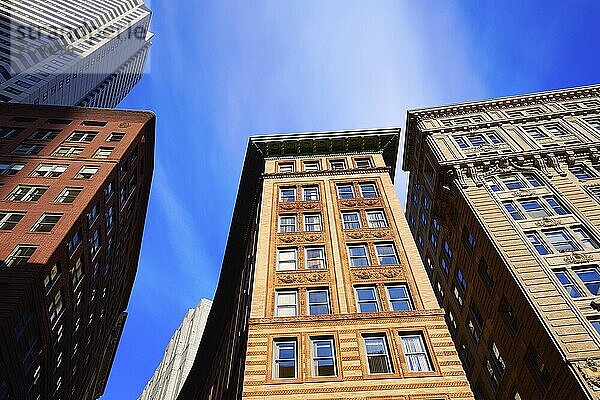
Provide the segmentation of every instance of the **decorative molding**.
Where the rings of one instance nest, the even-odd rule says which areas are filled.
[[[131,124],[127,122],[122,122],[119,124],[119,128],[123,128],[123,129],[131,127]]]
[[[363,175],[366,173],[389,173],[392,171],[392,167],[372,167],[374,168],[360,169],[354,168],[350,169],[330,170],[313,171],[307,172],[301,171],[281,173],[263,173],[262,176],[265,179],[299,178],[306,177],[320,177],[325,176],[348,175],[356,175],[358,174]],[[290,158],[289,157],[280,157],[283,158]]]
[[[469,175],[473,181],[477,186],[482,186],[483,182],[480,178],[476,168],[475,168],[474,164],[470,163],[468,164],[467,165],[467,169],[469,173]]]
[[[279,202],[279,209],[283,212],[291,212],[296,211],[296,212],[308,210],[309,211],[316,211],[321,209],[322,205],[320,201],[294,201],[292,202]]]
[[[547,156],[549,163],[559,175],[564,176],[566,175],[566,173],[562,168],[559,161],[554,153],[549,153]]]
[[[277,236],[279,242],[287,244],[298,243],[306,242],[311,243],[319,241],[322,241],[323,236],[322,232],[314,233],[316,232],[299,232],[295,233],[279,233]]]
[[[277,284],[310,284],[318,282],[322,282],[327,281],[327,272],[320,272],[307,271],[296,273],[277,273]]]
[[[579,370],[583,376],[588,385],[594,391],[600,391],[600,360],[589,357],[585,362],[579,362],[577,365]]]
[[[399,278],[404,275],[402,270],[399,268],[391,269],[393,268],[387,269],[364,269],[352,271],[353,277],[358,280],[368,280],[391,279]]]
[[[389,229],[375,228],[364,228],[360,229],[352,230],[345,232],[346,238],[356,240],[363,239],[377,239],[392,238],[392,233]]]
[[[546,160],[541,157],[543,156],[539,155],[534,155],[534,165],[540,169],[544,174],[545,175],[549,177],[552,175],[547,167]]]
[[[380,206],[383,204],[380,197],[374,198],[364,198],[344,199],[340,199],[339,202],[340,206],[353,208],[360,207],[367,207]]]
[[[551,227],[556,226],[561,224],[563,222],[559,219],[555,219],[547,217],[545,217],[540,220],[535,222],[536,227],[537,226],[544,227]]]
[[[570,264],[575,264],[589,262],[594,260],[594,258],[592,255],[583,253],[576,253],[574,252],[564,257],[564,262]]]

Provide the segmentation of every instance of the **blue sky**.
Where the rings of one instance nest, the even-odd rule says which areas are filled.
[[[291,0],[253,1],[154,0],[149,4],[154,12],[152,30],[156,34],[147,73],[119,108],[150,109],[158,115],[155,172],[138,273],[128,309],[130,313],[103,399],[136,399],[161,359],[166,344],[188,308],[195,306],[202,297],[212,298],[217,281],[248,136],[254,134],[375,127],[403,126],[406,109],[595,83],[600,82],[597,20],[600,4],[597,0],[563,1],[377,1]],[[402,199],[405,195],[406,176],[399,174],[395,183]]]

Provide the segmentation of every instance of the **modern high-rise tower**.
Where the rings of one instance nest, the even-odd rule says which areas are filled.
[[[367,130],[259,136],[250,138],[218,286],[196,360],[178,399],[413,399],[472,399],[472,395],[444,318],[444,312],[439,308],[393,187],[399,136],[398,129]]]
[[[67,107],[2,104],[0,108],[0,308],[0,400],[54,400],[63,399],[94,400],[103,393],[126,317],[126,310],[137,269],[153,167],[154,137],[154,115],[146,112],[88,109]]]
[[[198,352],[198,347],[200,343],[211,307],[212,301],[203,298],[196,307],[188,310],[181,324],[169,341],[162,360],[138,400],[176,400],[179,393],[190,371]]]
[[[410,175],[406,216],[440,303],[446,310],[450,329],[477,399],[599,399],[600,392],[600,155],[600,85],[408,111],[403,167]]]
[[[5,0],[0,5],[0,102],[60,105],[75,105],[114,108],[127,94],[139,80],[143,71],[152,36],[148,30],[152,14],[142,0]]]

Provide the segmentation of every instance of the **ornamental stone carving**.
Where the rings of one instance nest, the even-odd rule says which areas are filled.
[[[350,231],[346,232],[346,237],[350,239],[356,239],[354,240],[363,239],[376,239],[389,238],[391,235],[389,230],[385,229],[359,229],[361,230]]]
[[[123,122],[119,124],[119,128],[128,128],[132,125],[131,124],[127,122]]]
[[[355,279],[364,280],[390,279],[394,278],[398,278],[401,274],[401,269],[385,269],[381,270],[375,269],[369,269],[367,270],[361,270],[353,271],[353,275]]]
[[[554,219],[546,217],[544,217],[544,218],[538,221],[537,220],[535,224],[536,226],[545,227],[549,227],[556,226],[562,223],[560,219]]]
[[[531,189],[521,188],[514,192],[514,195],[517,197],[526,196],[530,196],[532,193]]]
[[[595,391],[600,391],[600,361],[596,359],[590,357],[584,362],[578,363],[578,367],[584,378],[590,387]]]
[[[344,199],[340,200],[340,204],[341,206],[350,207],[364,207],[377,206],[381,204],[380,199],[376,198],[367,198],[365,199]]]
[[[279,208],[283,211],[294,211],[313,210],[317,210],[321,208],[321,203],[317,201],[296,201],[294,202],[284,202],[279,204]]]
[[[280,242],[288,244],[292,243],[307,242],[311,243],[322,240],[322,234],[318,233],[285,233],[280,235],[279,233],[278,238]]]
[[[326,281],[328,275],[324,272],[314,273],[316,272],[301,272],[299,273],[286,273],[277,275],[277,280],[279,284],[300,284],[321,282]]]
[[[576,264],[580,263],[589,262],[593,260],[594,258],[592,255],[580,253],[572,253],[565,257],[564,258],[564,262],[570,264]]]

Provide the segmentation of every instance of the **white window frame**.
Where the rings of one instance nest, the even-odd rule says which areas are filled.
[[[356,301],[357,312],[362,313],[366,313],[379,312],[381,311],[381,307],[377,290],[376,286],[358,286],[354,288]],[[369,290],[373,292],[374,298],[373,300],[360,300],[358,292],[362,290]],[[361,306],[362,303],[369,304],[376,304],[376,311],[362,311]]]
[[[354,188],[352,184],[337,184],[336,186],[336,190],[338,198],[339,199],[346,199],[355,198],[356,196],[356,194]],[[352,195],[351,197],[341,197],[340,193],[340,189],[342,188],[350,188],[350,191]]]
[[[303,215],[304,223],[304,231],[311,232],[319,232],[323,230],[322,221],[322,215],[319,213],[308,213],[310,214],[305,214]],[[312,217],[316,217],[317,218],[317,222],[309,223],[308,224],[307,219]],[[311,229],[315,227],[319,228],[317,229]]]
[[[291,173],[295,171],[295,164],[292,160],[288,162],[281,162],[277,163],[277,172],[280,173]]]
[[[307,246],[309,247],[305,247],[305,269],[325,269],[327,268],[325,248],[324,246]],[[312,250],[319,250],[323,256],[315,258],[310,258],[309,260],[308,252]],[[318,268],[314,268],[309,266],[309,261],[320,261],[321,267]]]
[[[311,289],[307,289],[307,295],[306,299],[307,307],[307,315],[326,315],[331,314],[331,308],[329,292],[328,288],[315,288]],[[324,292],[326,296],[326,300],[323,304],[323,302],[310,303],[310,294],[319,292],[320,293]],[[316,314],[311,313],[311,306],[326,306],[327,310],[327,313],[314,313]]]
[[[92,142],[94,138],[98,135],[98,132],[90,131],[73,131],[66,140],[66,142],[81,143],[88,143]],[[76,138],[75,137],[75,136],[81,136]]]
[[[97,173],[100,168],[99,166],[94,166],[84,165],[80,170],[77,174],[76,173],[75,179],[90,179]]]
[[[274,317],[291,317],[298,316],[298,290],[275,290],[275,308]],[[280,297],[284,296],[293,296],[294,303],[286,304],[280,304]],[[293,310],[293,314],[289,315],[281,310]]]
[[[386,215],[384,210],[367,210],[366,215],[369,228],[385,228],[389,227]]]
[[[398,255],[395,244],[392,242],[387,242],[383,243],[378,243],[374,244],[375,249],[378,263],[378,265],[395,265],[399,264],[399,260]],[[380,248],[383,247],[387,247],[389,246],[392,248],[393,252],[393,256],[397,262],[393,263],[382,263],[382,258],[392,257],[392,255],[388,254],[380,254]]]
[[[281,233],[293,233],[297,232],[297,215],[295,214],[286,214],[284,215],[279,215],[278,222],[278,232]],[[293,224],[289,223],[287,223],[286,219],[293,220]],[[285,224],[283,223],[286,222]]]
[[[367,373],[377,375],[382,374],[392,374],[394,371],[392,365],[387,338],[385,334],[370,334],[362,336],[365,355],[367,362]],[[382,357],[385,359],[385,363],[387,370],[386,372],[373,372],[371,369],[371,364],[369,360],[376,357]],[[367,341],[379,341],[380,343],[374,345],[381,346],[385,352],[383,354],[377,353],[370,354],[368,348]]]
[[[58,164],[40,163],[36,168],[31,174],[30,176],[34,177],[57,178],[68,169],[68,164]]]
[[[63,215],[62,213],[44,213],[33,226],[31,229],[32,232],[51,232]],[[49,218],[52,220],[49,222],[45,221]],[[44,229],[40,230],[41,227],[44,227]]]
[[[83,190],[83,188],[79,187],[72,187],[68,186],[70,187],[65,187],[57,197],[54,202],[56,203],[71,204],[75,201],[77,197]],[[67,195],[69,191],[77,191],[77,195],[73,198],[73,201],[69,202],[67,202],[63,201],[67,198]]]
[[[277,249],[277,271],[287,271],[296,270],[298,269],[298,265],[297,248],[281,248]],[[281,257],[282,253],[293,253],[293,260],[285,260],[286,265],[292,261],[293,261],[293,264],[294,268],[281,268],[282,264],[282,262]]]
[[[60,145],[62,146],[57,147],[52,154],[52,156],[59,157],[69,158],[73,158],[78,156],[82,153],[84,149],[83,147],[75,146],[64,146]],[[63,153],[65,154],[60,154]]]
[[[280,187],[279,190],[279,201],[282,202],[292,202],[297,201],[297,189],[294,187]],[[287,199],[292,197],[288,196],[284,198],[283,193],[284,190],[289,190],[293,191],[293,199],[289,200],[290,199]]]
[[[401,345],[402,350],[408,372],[430,372],[434,371],[432,361],[430,357],[426,342],[422,333],[400,333]],[[413,349],[409,348],[409,343],[406,341],[410,339],[418,339],[420,347],[419,349]],[[423,368],[423,357],[425,361],[425,368]],[[414,359],[419,360],[415,366]]]
[[[313,377],[318,377],[337,376],[338,372],[336,356],[336,352],[334,338],[328,336],[326,337],[319,337],[311,338],[311,369]],[[332,360],[333,366],[333,374],[329,375],[320,375],[318,372],[318,368],[317,361],[323,359]],[[317,343],[328,343],[331,350],[331,356],[323,357],[319,357],[317,349],[318,345]]]
[[[298,375],[298,348],[296,339],[276,339],[273,343],[273,379],[296,379]],[[280,351],[278,346],[283,344],[288,345],[293,345],[294,355],[293,361],[294,363],[294,376],[285,378],[284,377],[280,377],[278,365],[282,362],[289,362],[291,359],[285,359],[279,358]]]
[[[369,157],[361,157],[357,158],[354,158],[354,160],[355,168],[360,169],[368,169],[373,167],[373,163],[371,158]]]
[[[316,160],[307,160],[303,161],[303,170],[306,172],[316,172],[321,170],[320,161]],[[313,168],[314,165],[317,168]]]
[[[364,187],[367,186],[372,186],[375,196],[370,196],[367,198],[372,198],[379,197],[379,192],[376,183],[372,182],[360,182],[359,184],[360,194],[361,192],[361,197],[365,198],[366,197],[364,194]]]
[[[38,201],[48,189],[50,187],[46,186],[24,185],[19,185],[7,196],[7,201],[14,201],[27,202]],[[24,189],[28,190],[22,194],[19,194],[20,198],[17,200],[17,192]],[[42,190],[38,197],[37,191]],[[31,199],[37,196],[37,199],[31,201]]]
[[[330,158],[329,163],[330,170],[343,170],[347,169],[347,164],[345,159],[331,159]]]
[[[341,214],[342,220],[342,224],[344,229],[358,229],[362,228],[362,223],[360,213],[360,211],[355,211],[351,210],[353,211],[342,211]],[[358,220],[352,221],[347,221],[345,220],[345,216],[349,216],[351,215],[356,216]],[[352,224],[356,224],[357,222],[358,226],[354,227],[355,226],[349,226]]]
[[[105,147],[103,146],[98,148],[96,152],[93,154],[92,158],[101,159],[108,159],[111,155],[115,148],[111,147]]]
[[[371,263],[369,255],[368,246],[365,244],[358,243],[360,244],[347,244],[347,248],[349,260],[349,263],[350,267],[363,267],[371,265]],[[357,247],[361,247],[365,250],[365,255],[363,256],[352,256],[351,253],[351,248],[359,248]],[[362,259],[366,258],[367,264],[363,265],[354,265],[353,263],[353,259],[358,259],[358,258]]]
[[[403,301],[408,303],[408,310],[414,310],[414,307],[411,296],[410,291],[407,284],[394,284],[390,285],[386,285],[386,292],[389,306],[391,311],[405,311],[403,310],[395,310],[393,306],[393,301]],[[404,290],[406,294],[406,298],[396,298],[392,299],[390,292],[390,289],[396,289],[400,288]]]
[[[13,211],[1,210],[0,213],[0,230],[11,231],[21,220],[25,216],[26,212]]]
[[[302,187],[302,197],[303,201],[318,201],[320,200],[320,196],[319,187],[318,185],[308,185]],[[313,188],[316,192],[316,198],[307,198],[307,194],[306,190],[308,189],[313,190]]]

